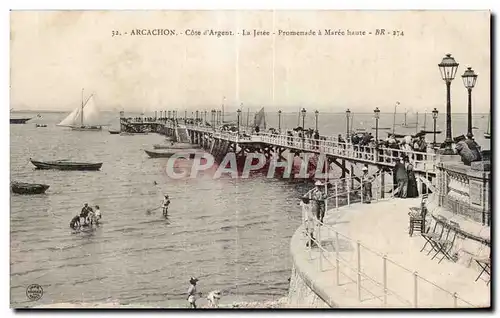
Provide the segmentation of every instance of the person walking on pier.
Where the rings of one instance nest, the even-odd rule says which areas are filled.
[[[304,227],[304,234],[308,239],[305,247],[316,247],[317,245],[315,241],[314,235],[315,223],[315,217],[312,212],[312,207],[310,199],[307,197],[303,197],[300,203],[302,207],[303,215],[302,215]]]
[[[401,158],[396,164],[394,168],[395,170],[396,179],[398,187],[397,188],[393,196],[397,196],[402,198],[406,198],[407,196],[408,177],[405,165],[403,158]]]
[[[311,191],[311,196],[315,203],[316,213],[316,217],[320,222],[320,224],[322,224],[325,213],[325,206],[326,196],[322,189],[323,184],[321,184],[323,183],[319,180],[315,182],[315,188]]]
[[[408,175],[407,196],[409,198],[415,198],[419,196],[417,183],[414,171],[413,166],[410,162],[406,167],[407,175]]]
[[[362,177],[361,177],[363,189],[362,190],[362,194],[363,194],[362,198],[362,202],[365,203],[370,204],[372,199],[372,183],[374,179],[373,177],[368,174],[368,169],[365,165],[362,169],[363,173]]]

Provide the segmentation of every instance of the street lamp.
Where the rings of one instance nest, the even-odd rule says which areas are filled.
[[[199,118],[199,112],[200,111],[196,110],[195,115],[195,123],[197,123]]]
[[[349,133],[350,135],[349,125],[351,116],[351,112],[350,109],[347,109],[346,112],[346,142],[350,141],[349,140]]]
[[[376,146],[378,149],[378,124],[380,116],[380,111],[378,107],[376,107],[374,111],[374,115],[376,122],[375,128],[376,138],[375,136],[376,142]]]
[[[319,112],[317,109],[315,112],[315,130],[318,131],[318,118]]]
[[[205,127],[206,123],[207,111],[205,109],[204,114],[204,122],[203,124]]]
[[[241,109],[238,109],[237,112],[237,129],[238,135],[239,137],[240,129],[240,119]]]
[[[467,69],[462,76],[463,82],[468,91],[468,128],[467,137],[471,139],[473,137],[472,128],[472,90],[474,87],[476,83],[478,75],[474,73],[474,72],[471,67],[467,67]]]
[[[278,130],[281,135],[281,115],[282,111],[280,109],[278,112]]]
[[[447,105],[446,110],[447,114],[446,121],[446,130],[445,149],[443,154],[450,155],[454,154],[452,147],[451,107],[451,83],[455,76],[459,65],[451,55],[452,54],[446,54],[441,63],[438,64],[441,73],[442,79],[446,82],[447,96]]]
[[[439,110],[438,112],[437,108],[433,108],[435,109],[432,112],[432,116],[434,123],[434,130],[433,147],[437,146],[436,145],[436,119],[437,121]]]
[[[305,122],[306,110],[304,107],[301,111],[302,115],[302,120],[303,118],[302,124],[303,122],[302,129],[302,148],[305,148]]]
[[[305,124],[306,110],[304,107],[301,111],[303,122],[302,120],[303,126],[302,124],[302,129],[305,130]]]

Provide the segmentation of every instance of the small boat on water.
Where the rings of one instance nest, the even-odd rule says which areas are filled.
[[[36,124],[36,128],[48,127],[47,126],[46,124]]]
[[[484,137],[485,139],[489,139],[491,138],[490,127],[490,122],[491,114],[488,118],[488,125],[487,130],[488,131],[484,132]]]
[[[129,132],[120,132],[120,135],[123,136],[127,136],[142,135],[148,135],[148,132],[135,133]]]
[[[44,184],[36,184],[20,182],[12,182],[11,185],[11,190],[13,193],[20,194],[42,194],[51,186]]]
[[[155,149],[171,149],[175,150],[184,149],[198,149],[201,147],[198,145],[194,145],[186,143],[174,143],[172,144],[163,144],[165,145],[158,144],[154,144],[153,147]]]
[[[195,149],[172,149],[172,151],[163,151],[165,152],[152,151],[144,150],[146,153],[150,158],[169,158],[173,156],[174,155],[178,155],[183,157],[181,158],[186,158],[193,159],[199,151]]]
[[[38,169],[64,170],[83,171],[96,171],[101,169],[103,163],[94,163],[76,162],[72,162],[68,160],[45,161],[47,162],[33,160],[30,158],[31,163]]]
[[[110,130],[109,129],[109,133],[112,134],[120,134],[120,131]]]
[[[28,121],[32,119],[33,118],[10,118],[10,124],[24,124]]]

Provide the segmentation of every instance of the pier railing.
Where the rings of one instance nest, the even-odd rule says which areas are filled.
[[[359,241],[339,232],[337,228],[331,225],[323,223],[314,217],[307,217],[307,213],[313,213],[311,206],[315,201],[311,201],[308,205],[303,205],[302,210],[303,215],[302,222],[307,240],[315,243],[317,247],[317,252],[310,244],[307,248],[310,261],[316,260],[319,272],[331,271],[333,281],[339,286],[355,283],[359,302],[377,303],[385,307],[423,307],[427,308],[434,307],[444,308],[475,307],[474,305],[458,296],[458,294],[445,289],[419,275],[417,271],[409,269],[389,258],[384,254],[374,250]],[[367,179],[361,178],[361,182],[348,178],[329,181],[324,190],[328,196],[325,202],[325,211],[363,202],[367,200],[365,187],[371,184],[371,197],[372,203],[391,198],[383,199],[381,194],[389,189],[394,189],[394,183],[382,185],[379,177],[374,178]],[[440,299],[448,299],[447,304],[436,305],[431,300],[440,294],[445,296]],[[312,200],[312,190],[303,196]],[[363,298],[362,291],[371,296]]]
[[[407,156],[414,167],[414,171],[425,172],[436,172],[436,163],[440,161],[437,154],[428,152],[420,152],[369,145],[364,146],[340,141],[335,136],[325,140],[279,134],[261,133],[248,135],[235,132],[218,131],[211,127],[193,126],[188,126],[189,129],[197,131],[210,133],[216,138],[227,140],[237,143],[252,142],[262,142],[277,146],[318,153],[335,156],[342,159],[355,159],[360,162],[391,165],[397,161],[403,156]]]

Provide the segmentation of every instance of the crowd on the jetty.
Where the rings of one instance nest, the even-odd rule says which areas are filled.
[[[320,135],[319,131],[311,128],[306,129],[299,126],[284,132],[287,137],[287,141],[290,146],[302,139],[315,140],[318,148],[320,140],[329,140],[337,142],[339,146],[347,148],[348,145],[352,145],[353,150],[358,152],[357,156],[361,156],[365,153],[373,156],[374,149],[378,146],[379,157],[379,161],[387,161],[400,156],[401,152],[405,152],[410,157],[409,160],[423,160],[423,154],[428,152],[429,149],[444,148],[446,143],[436,144],[429,144],[425,139],[426,133],[422,131],[412,135],[398,135],[393,133],[389,133],[387,138],[377,140],[371,132],[353,131],[345,136],[339,133],[337,137]],[[473,162],[482,160],[482,156],[480,147],[471,135],[469,138],[462,135],[454,138],[455,148],[465,164],[469,165]],[[263,129],[259,126],[252,127],[240,126],[234,123],[225,123],[218,126],[216,130],[220,132],[239,133],[242,138],[248,137],[252,134],[256,134],[265,133],[273,135],[278,135],[282,134],[281,130],[273,128]],[[210,123],[205,121],[200,117],[195,119],[191,118],[183,119],[179,119],[147,117],[128,117],[127,122],[140,122],[144,123],[160,121],[173,121],[174,125],[178,125],[179,121],[189,125],[201,125],[207,127],[213,127]]]

